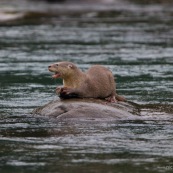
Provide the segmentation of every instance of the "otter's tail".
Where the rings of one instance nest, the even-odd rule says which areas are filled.
[[[128,100],[124,99],[126,98],[117,94],[116,95],[115,97],[117,101],[124,101],[124,102]]]

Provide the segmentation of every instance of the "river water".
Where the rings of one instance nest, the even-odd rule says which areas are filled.
[[[12,4],[7,4],[1,1],[0,38],[0,132],[0,173],[59,173],[73,173],[80,172],[93,173],[148,172],[173,172],[173,166],[173,44],[173,8],[169,5],[144,5],[118,1],[114,4],[83,4],[79,5],[73,4],[34,4],[22,1],[20,5]],[[33,109],[43,105],[57,98],[54,92],[57,85],[61,85],[62,81],[52,79],[46,67],[51,63],[64,60],[71,61],[77,64],[84,71],[93,64],[101,64],[111,69],[116,78],[118,93],[125,96],[128,100],[137,104],[140,108],[141,116],[145,116],[145,120],[126,120],[96,124],[56,122],[49,117],[35,116],[31,114]]]

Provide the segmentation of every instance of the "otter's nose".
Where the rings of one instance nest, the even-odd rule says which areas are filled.
[[[50,66],[47,67],[50,68],[51,68],[51,64]]]

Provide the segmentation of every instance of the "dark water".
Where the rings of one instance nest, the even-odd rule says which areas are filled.
[[[117,5],[86,5],[79,6],[49,5],[50,10],[45,9],[44,5],[38,7],[30,6],[12,7],[20,10],[27,11],[36,8],[45,11],[43,17],[35,13],[28,13],[26,17],[15,21],[1,22],[0,27],[0,138],[0,173],[24,172],[29,173],[34,172],[38,173],[77,172],[109,173],[118,172],[173,172],[173,70],[173,10],[171,6],[162,5],[149,5],[151,6],[128,4],[122,2]],[[144,120],[126,120],[96,124],[56,122],[48,117],[34,116],[31,113],[34,108],[41,106],[56,98],[54,91],[57,85],[61,85],[61,80],[52,80],[51,76],[46,67],[53,62],[67,60],[76,63],[81,69],[85,70],[93,64],[101,64],[111,69],[116,78],[117,84],[117,92],[125,96],[128,100],[141,105],[141,115],[145,117]],[[4,9],[8,7],[3,4]]]

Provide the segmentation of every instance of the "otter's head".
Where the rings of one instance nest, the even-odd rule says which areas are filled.
[[[54,78],[61,78],[63,79],[68,78],[73,75],[74,75],[75,69],[77,69],[77,66],[74,64],[70,62],[66,62],[67,61],[63,62],[59,62],[52,64],[49,66],[48,65],[48,69],[50,72],[54,72],[55,74],[51,76]]]

